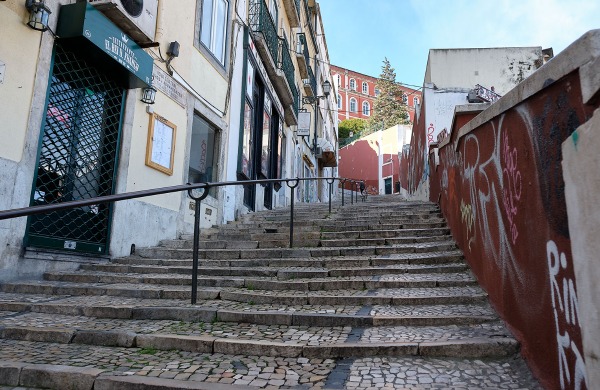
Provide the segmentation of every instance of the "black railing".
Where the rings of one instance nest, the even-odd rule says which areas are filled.
[[[56,211],[116,202],[163,194],[187,191],[189,197],[195,201],[194,235],[193,242],[192,296],[191,303],[196,304],[199,252],[200,218],[201,201],[207,197],[211,188],[230,186],[265,185],[276,183],[285,183],[291,190],[290,225],[289,247],[293,247],[295,191],[301,181],[310,181],[325,180],[329,187],[329,214],[332,212],[333,183],[337,180],[342,184],[342,207],[344,203],[344,191],[346,182],[351,183],[351,189],[359,184],[360,180],[332,177],[318,177],[316,178],[274,179],[204,183],[187,184],[125,193],[102,196],[92,198],[33,206],[15,209],[0,211],[0,220],[36,215]],[[352,203],[355,202],[351,195]],[[358,194],[356,199],[358,203]]]

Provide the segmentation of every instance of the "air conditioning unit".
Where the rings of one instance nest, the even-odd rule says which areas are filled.
[[[87,0],[94,6],[103,13],[114,23],[132,38],[137,43],[143,46],[154,42],[156,30],[156,23],[158,0]]]
[[[317,147],[316,150],[315,157],[318,158],[322,158],[323,156],[323,149],[321,147]]]

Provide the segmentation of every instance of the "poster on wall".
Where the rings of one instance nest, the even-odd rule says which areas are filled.
[[[251,129],[252,109],[248,101],[246,101],[244,111],[244,126],[243,130],[242,153],[242,164],[241,171],[247,178],[251,178],[250,166],[251,168],[250,160],[251,152],[250,148],[251,134]]]
[[[261,165],[261,174],[268,179],[269,175],[269,166],[270,136],[271,118],[268,112],[265,111],[263,119],[262,140]]]
[[[254,80],[254,68],[251,61],[248,58],[247,63],[247,72],[246,87],[246,91],[248,98],[252,99]]]
[[[145,164],[168,175],[173,175],[173,169],[176,133],[176,126],[156,113],[151,113],[150,119],[147,143],[146,159]]]

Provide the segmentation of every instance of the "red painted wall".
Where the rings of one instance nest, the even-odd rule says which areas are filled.
[[[585,370],[577,306],[577,291],[572,260],[561,164],[561,143],[581,124],[590,118],[594,108],[582,104],[578,72],[573,72],[459,139],[456,150],[452,142],[439,150],[440,164],[431,180],[437,180],[440,191],[440,205],[455,238],[482,287],[488,292],[490,301],[522,344],[522,353],[534,373],[548,389],[586,388],[585,383],[581,383]]]
[[[378,188],[378,157],[376,152],[367,140],[358,140],[352,144],[342,148],[339,150],[338,171],[339,176],[346,178],[365,181],[366,186],[370,189],[371,187]]]

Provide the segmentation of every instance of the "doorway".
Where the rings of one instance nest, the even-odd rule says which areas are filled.
[[[34,178],[30,205],[50,204],[85,199],[112,194],[114,189],[125,90],[103,72],[87,62],[79,54],[64,47],[58,41],[54,50],[46,107],[46,115],[40,137],[36,172]],[[106,254],[108,250],[112,205],[99,204],[29,217],[26,236],[26,245],[31,246],[101,254]]]

